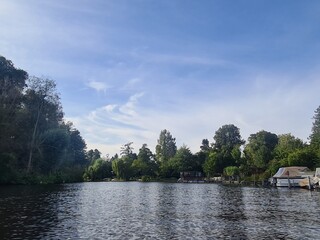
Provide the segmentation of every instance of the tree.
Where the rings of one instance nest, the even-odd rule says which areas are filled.
[[[302,149],[304,146],[304,144],[302,140],[293,136],[290,134],[284,134],[278,136],[278,142],[274,150],[275,158],[279,160],[286,159],[290,153],[291,153],[299,149]]]
[[[113,159],[112,162],[112,169],[113,171],[116,175],[118,179],[127,180],[129,180],[132,176],[133,178],[134,170],[132,166],[132,165],[135,159],[137,159],[137,155],[133,152],[133,148],[130,146],[134,143],[130,142],[123,145],[120,152],[121,158]]]
[[[72,124],[65,123],[63,119],[63,114],[59,96],[56,89],[56,83],[52,80],[44,78],[32,77],[28,78],[28,74],[25,71],[15,68],[12,62],[0,56],[0,176],[0,182],[7,183],[12,183],[16,182],[23,183],[37,182],[37,178],[41,176],[42,181],[45,177],[50,182],[58,182],[79,180],[79,176],[82,176],[83,168],[87,164],[85,153],[86,144],[80,135],[79,131],[72,127]]]
[[[187,171],[193,171],[195,170],[197,166],[196,167],[197,161],[196,163],[195,158],[188,147],[184,145],[178,149],[174,157],[172,157],[169,161],[169,165],[170,165],[172,169],[171,176],[179,177],[180,173],[180,172]]]
[[[257,169],[264,170],[267,168],[268,163],[272,160],[274,156],[274,152],[273,152],[278,142],[278,138],[277,135],[263,130],[264,131],[260,131],[255,134],[251,134],[248,140],[249,141],[244,150],[245,156],[247,160],[247,164]]]
[[[73,127],[74,128],[69,129],[69,144],[68,149],[69,155],[69,159],[68,159],[71,163],[75,164],[85,165],[87,161],[86,156],[86,145],[85,141],[80,134],[79,130]]]
[[[241,145],[245,143],[245,142],[241,137],[239,128],[231,124],[229,125],[225,125],[218,129],[215,134],[214,137],[213,151],[217,153],[216,155],[215,168],[218,173],[222,173],[224,168],[228,166],[239,165],[240,163],[241,152],[240,149]]]
[[[229,177],[231,177],[238,176],[239,174],[239,168],[236,166],[229,166],[224,169],[224,174]]]
[[[32,133],[30,139],[30,146],[28,162],[27,167],[27,172],[30,172],[32,167],[33,154],[37,146],[39,138],[41,131],[44,131],[50,127],[58,127],[62,121],[63,115],[61,108],[59,96],[56,92],[56,83],[52,80],[33,77],[28,80],[28,87],[26,95],[28,109],[33,117],[32,124]]]
[[[133,147],[131,146],[133,143],[134,142],[130,142],[125,144],[121,147],[120,154],[122,156],[126,156],[133,160],[137,158],[135,157],[137,157],[135,153],[133,153]]]
[[[314,120],[312,128],[312,132],[309,138],[310,140],[310,145],[314,148],[320,153],[320,105],[316,110],[313,118]]]
[[[9,60],[2,56],[0,56],[0,161],[1,159],[1,155],[7,153],[11,153],[12,157],[16,158],[17,151],[16,146],[18,134],[17,129],[19,128],[18,124],[19,118],[19,112],[22,106],[23,96],[23,91],[26,85],[26,80],[28,77],[28,73],[20,69],[15,68],[14,64]]]
[[[86,155],[89,161],[92,162],[97,159],[101,158],[101,152],[97,149],[93,149],[95,150],[90,149],[87,153]]]
[[[158,162],[163,163],[167,162],[170,158],[174,156],[177,150],[175,139],[176,138],[173,138],[170,132],[165,129],[161,131],[156,148],[156,158]]]
[[[139,151],[137,159],[133,161],[132,166],[133,170],[134,168],[135,176],[155,176],[158,168],[157,164],[155,161],[154,155],[151,151],[147,146],[147,144],[143,144]]]
[[[239,128],[233,125],[234,124],[228,124],[230,125],[225,125],[218,129],[215,133],[214,139],[215,141],[213,145],[214,149],[219,152],[224,151],[226,151],[231,152],[235,147],[239,147],[245,143],[245,142],[241,137]]]
[[[102,180],[106,178],[111,177],[112,173],[111,170],[112,172],[111,162],[100,158],[98,158],[93,161],[90,166],[87,167],[83,176],[83,179],[86,181],[97,181]]]
[[[133,173],[132,165],[133,161],[130,157],[126,156],[124,156],[119,159],[113,160],[112,163],[112,169],[113,171],[116,175],[118,179],[124,180],[128,180],[132,177]]]
[[[209,156],[210,151],[212,151],[211,146],[210,148],[210,144],[207,138],[202,140],[202,145],[200,146],[200,150],[195,156],[195,160],[197,163],[197,167],[194,169],[197,171],[204,171],[203,168],[203,164],[205,163]]]
[[[207,177],[209,177],[209,178],[213,176],[217,173],[216,167],[218,160],[218,156],[217,152],[211,151],[213,152],[210,152],[208,157],[204,163],[203,165],[203,169]]]
[[[319,166],[319,159],[316,153],[312,148],[308,147],[305,148],[296,150],[296,151],[289,154],[287,159],[288,165],[289,166],[305,166],[311,169],[312,169],[317,166]]]
[[[203,139],[202,142],[202,146],[201,144],[200,148],[202,152],[206,152],[210,151],[210,147],[208,139]]]
[[[55,129],[50,129],[42,134],[40,138],[39,150],[42,157],[37,161],[38,171],[48,174],[51,170],[60,168],[63,163],[65,156],[65,150],[67,149],[69,142],[69,137],[65,129],[61,128],[53,128]]]

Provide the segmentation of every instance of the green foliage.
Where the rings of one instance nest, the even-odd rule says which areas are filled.
[[[0,183],[55,183],[60,182],[73,181],[83,174],[83,169],[87,163],[85,153],[85,143],[80,134],[70,123],[65,124],[63,120],[63,114],[59,96],[56,90],[56,83],[52,80],[43,78],[33,77],[28,78],[28,74],[25,71],[17,69],[13,66],[12,62],[0,56],[0,156]],[[70,177],[65,175],[70,173]]]
[[[144,182],[149,182],[153,179],[149,176],[144,176],[146,175],[142,176],[141,181]]]
[[[212,147],[207,139],[202,140],[201,150],[195,156],[185,145],[177,150],[176,143],[170,132],[166,130],[161,131],[156,147],[155,157],[146,144],[141,147],[138,154],[133,153],[132,142],[123,145],[120,153],[121,159],[117,154],[108,161],[101,159],[101,154],[98,149],[86,151],[86,144],[80,133],[70,122],[66,123],[63,118],[63,113],[59,95],[56,89],[56,83],[50,79],[34,77],[29,77],[26,71],[15,68],[12,62],[0,56],[0,184],[17,183],[23,184],[38,183],[59,183],[85,180],[92,181],[101,180],[112,176],[112,170],[118,179],[127,180],[140,177],[145,181],[154,176],[169,177],[178,177],[180,171],[204,171],[208,177],[223,173],[232,176],[239,173],[242,177],[259,174],[260,178],[272,175],[282,166],[306,166],[310,168],[320,167],[320,105],[316,110],[309,145],[289,134],[279,136],[266,131],[261,131],[250,136],[242,154],[241,147],[245,142],[241,137],[239,128],[231,124],[224,125],[215,132]]]
[[[311,169],[313,169],[318,165],[319,161],[318,157],[315,151],[309,147],[307,148],[296,150],[296,151],[289,154],[287,158],[287,162],[288,166],[305,166]]]
[[[217,163],[218,159],[218,154],[215,152],[211,152],[208,157],[204,164],[203,165],[203,169],[206,175],[206,176],[211,177],[215,175],[217,173],[216,168]]]
[[[139,151],[137,159],[134,160],[132,164],[132,168],[134,172],[134,175],[138,177],[145,175],[152,176],[156,176],[156,174],[158,170],[158,165],[155,161],[154,156],[150,149],[147,146],[147,144],[143,144]]]
[[[14,155],[10,154],[2,153],[0,153],[0,184],[11,183],[13,183],[15,180],[17,176],[16,177],[17,172],[16,174],[14,163],[16,162]]]
[[[132,166],[133,160],[128,156],[124,156],[119,159],[113,160],[112,163],[112,169],[118,179],[123,180],[129,180],[133,175],[133,170],[131,166]]]
[[[267,176],[270,177],[274,175],[278,170],[280,167],[284,166],[288,166],[288,164],[282,162],[276,159],[272,159],[274,160],[271,160],[268,164],[267,170],[265,171]]]
[[[177,150],[175,139],[176,138],[173,138],[170,132],[165,129],[161,131],[156,148],[156,160],[161,163],[163,163],[167,161],[172,157],[174,156]]]
[[[95,160],[94,160],[86,169],[83,175],[83,179],[86,181],[97,181],[112,177],[112,163],[109,161],[104,160],[104,159],[99,158]]]
[[[311,134],[309,138],[310,140],[310,145],[314,150],[317,154],[320,159],[320,105],[316,110],[313,118],[314,120]]]
[[[188,147],[186,146],[182,146],[182,147],[178,149],[174,157],[173,157],[169,160],[169,164],[170,168],[174,171],[171,172],[171,176],[179,177],[180,176],[180,172],[187,171],[193,171],[196,167],[196,163],[195,158]]]
[[[127,156],[132,158],[133,152],[133,147],[131,146],[133,143],[134,142],[130,142],[125,144],[121,147],[120,155],[123,156]]]
[[[245,143],[245,141],[241,139],[240,131],[238,127],[237,127],[232,124],[228,124],[230,125],[225,125],[218,129],[215,133],[214,139],[215,141],[213,145],[215,150],[219,152],[231,152],[235,147],[239,147]]]
[[[87,159],[91,162],[92,162],[97,159],[101,158],[101,152],[97,149],[92,150],[92,149],[88,151],[86,155]]]
[[[239,128],[231,124],[229,125],[225,125],[218,129],[215,134],[214,137],[215,142],[214,142],[212,151],[216,152],[215,157],[215,171],[218,173],[223,173],[223,169],[228,166],[236,165],[240,163],[241,153],[240,149],[241,145],[245,143],[245,142],[241,137]],[[211,165],[214,162],[211,160]]]
[[[258,169],[266,170],[268,164],[273,158],[274,157],[273,152],[275,148],[278,143],[278,139],[277,135],[266,131],[259,131],[259,132],[255,134],[251,134],[248,140],[250,140],[249,141],[244,150],[245,155],[248,162],[248,165],[250,165]]]
[[[159,169],[159,174],[161,177],[168,178],[174,177],[176,178],[177,176],[177,172],[175,168],[174,170],[174,166],[173,166],[171,161],[169,160],[165,162],[163,162],[161,163]]]
[[[274,151],[275,158],[280,160],[285,159],[287,158],[289,154],[299,149],[302,149],[304,146],[304,144],[302,140],[298,138],[296,138],[290,134],[282,134],[284,135],[279,135],[278,139],[278,143],[275,148]]]
[[[16,159],[18,157],[15,151],[19,148],[18,144],[17,139],[24,131],[19,131],[19,114],[22,107],[23,91],[25,87],[28,74],[24,71],[16,68],[10,60],[8,60],[2,56],[0,56],[0,153],[5,153],[9,155],[16,155],[12,158]]]
[[[69,139],[68,138],[67,132],[63,129],[59,128],[61,129],[51,129],[43,133],[40,137],[41,145],[40,144],[39,149],[41,155],[39,158],[38,163],[38,167],[42,173],[48,173],[53,169],[57,169],[61,164],[63,160],[65,151],[63,151],[67,148]]]
[[[201,152],[209,152],[211,148],[210,149],[210,145],[208,139],[203,139],[202,141],[202,145],[200,146]]]
[[[235,176],[239,175],[239,168],[236,166],[229,166],[225,168],[224,169],[224,174],[227,176],[232,177],[230,176]]]

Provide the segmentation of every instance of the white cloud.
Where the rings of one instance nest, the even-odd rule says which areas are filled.
[[[144,102],[148,100],[149,95],[138,93],[131,96],[125,104],[110,104],[92,111],[89,117],[77,118],[76,125],[79,129],[91,146],[99,146],[101,151],[112,155],[118,152],[122,144],[133,141],[136,152],[144,142],[154,151],[161,130],[168,129],[177,140],[178,147],[185,143],[194,152],[198,152],[202,139],[207,138],[211,143],[216,130],[224,124],[234,124],[240,128],[241,135],[245,140],[252,134],[263,129],[277,134],[290,133],[306,141],[311,129],[313,112],[317,106],[317,89],[320,89],[320,80],[310,79],[306,82],[290,83],[275,85],[278,79],[269,79],[269,83],[264,88],[253,84],[251,89],[247,90],[248,95],[243,94],[240,96],[219,101],[211,100],[204,103],[202,98],[192,99],[186,98],[182,101],[177,101],[178,106],[168,106],[161,109],[145,106]]]
[[[138,78],[134,78],[130,79],[126,85],[127,89],[129,87],[132,87],[141,82],[142,82],[142,79],[137,77]]]
[[[135,116],[136,114],[136,110],[135,112],[136,105],[138,102],[139,98],[140,98],[145,94],[143,93],[138,93],[130,97],[129,101],[125,104],[119,108],[119,111],[124,114],[126,115]]]
[[[87,84],[87,86],[97,91],[98,92],[104,92],[102,93],[106,94],[107,89],[111,88],[104,82],[94,81],[89,81]]]
[[[207,137],[211,142],[215,131],[224,124],[233,123],[239,127],[244,138],[262,129],[278,133],[292,132],[296,136],[306,140],[310,132],[313,112],[319,106],[319,71],[309,76],[312,66],[318,62],[316,55],[312,55],[316,38],[307,45],[299,44],[306,50],[295,58],[291,57],[292,49],[283,46],[285,50],[268,48],[269,41],[259,41],[258,46],[250,43],[257,41],[255,32],[248,34],[248,38],[241,39],[235,34],[233,39],[224,38],[223,34],[211,30],[204,37],[200,34],[194,38],[184,38],[191,29],[171,29],[177,33],[170,36],[164,35],[161,29],[168,29],[161,24],[158,29],[149,30],[135,18],[146,8],[137,8],[131,3],[119,4],[115,2],[95,1],[72,1],[68,3],[61,1],[44,2],[32,0],[28,1],[2,1],[0,12],[0,19],[2,23],[0,38],[1,54],[14,62],[16,66],[25,69],[32,75],[48,75],[58,81],[58,87],[62,86],[71,101],[62,102],[67,115],[75,106],[75,102],[79,103],[78,107],[86,116],[75,115],[70,119],[81,132],[91,148],[95,147],[106,153],[114,153],[119,151],[121,145],[133,140],[136,150],[144,143],[149,144],[153,151],[161,129],[167,128],[177,139],[178,145],[187,144],[193,151],[197,151],[202,139]],[[79,97],[79,92],[69,92],[89,79],[86,86],[101,94],[94,94],[90,97]],[[198,16],[182,15],[193,23]],[[270,62],[279,54],[282,58],[276,63]],[[108,79],[107,83],[100,79]],[[108,99],[104,96],[108,91]],[[287,69],[282,69],[291,64]]]
[[[104,107],[102,108],[105,110],[109,113],[112,113],[110,112],[114,111],[114,109],[119,105],[113,104],[109,104],[111,105],[107,105]]]

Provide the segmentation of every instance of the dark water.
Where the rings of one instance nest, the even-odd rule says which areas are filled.
[[[0,187],[0,239],[168,239],[320,239],[320,192],[311,192],[301,189],[272,189],[241,187],[229,187],[212,184],[189,184],[143,183],[134,182],[124,183],[113,183],[88,183],[47,186],[24,186]]]

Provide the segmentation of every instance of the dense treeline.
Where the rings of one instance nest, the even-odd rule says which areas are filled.
[[[77,181],[97,181],[109,178],[116,178],[120,180],[128,180],[141,179],[145,181],[153,179],[178,178],[181,171],[203,171],[208,178],[221,175],[245,178],[265,179],[273,175],[280,166],[306,166],[312,169],[320,166],[320,106],[315,112],[313,125],[308,144],[290,134],[279,135],[263,130],[250,135],[246,143],[242,138],[239,128],[231,124],[220,127],[214,134],[212,143],[207,139],[202,140],[199,152],[193,154],[187,146],[177,147],[175,139],[168,130],[161,130],[154,154],[149,148],[147,144],[143,144],[137,153],[133,153],[132,142],[123,145],[119,155],[103,158],[98,149],[86,151],[86,144],[79,131],[69,122],[64,122],[62,108],[55,82],[47,78],[29,77],[26,71],[15,68],[12,62],[0,56],[0,184],[9,183],[53,183]]]
[[[28,183],[78,181],[82,179],[83,170],[87,163],[86,150],[86,145],[78,130],[69,122],[66,123],[63,119],[63,114],[59,96],[56,90],[56,85],[54,81],[46,78],[30,77],[26,71],[15,68],[12,62],[1,56],[0,57],[0,169],[0,183]]]
[[[120,156],[116,155],[104,163],[93,162],[93,165],[88,168],[85,175],[87,176],[95,170],[97,173],[98,163],[107,170],[100,176],[103,178],[112,177],[112,173],[119,179],[125,180],[141,178],[144,181],[160,178],[178,178],[181,171],[201,171],[205,173],[208,178],[218,176],[240,177],[241,179],[254,180],[264,180],[275,174],[279,167],[288,166],[306,166],[312,169],[320,166],[320,106],[315,112],[313,127],[310,137],[310,143],[308,144],[290,134],[277,135],[273,133],[263,130],[250,135],[246,143],[241,137],[239,128],[231,124],[223,126],[216,131],[211,144],[208,139],[203,139],[199,152],[193,154],[187,146],[177,148],[175,139],[168,130],[161,131],[154,155],[145,143],[139,150],[138,154],[133,153],[132,142],[125,144],[121,150]],[[98,180],[93,177],[85,179]]]

